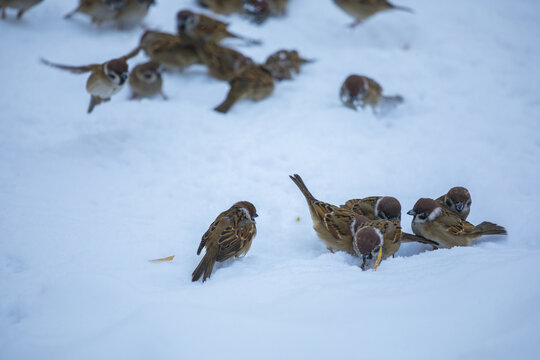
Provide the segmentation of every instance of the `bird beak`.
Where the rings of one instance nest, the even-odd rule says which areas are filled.
[[[121,79],[125,81],[128,77],[128,74],[125,72],[124,71],[121,75]]]
[[[253,218],[254,216],[254,218],[258,217],[258,214],[254,214]]]
[[[410,215],[414,216],[416,213],[414,210],[410,210],[406,213],[409,215]]]
[[[455,206],[457,211],[461,212],[463,210],[464,206],[465,205],[461,202],[457,202]]]
[[[382,259],[382,246],[380,246],[379,249],[377,258],[373,268],[373,271],[375,271],[379,265]]]
[[[308,59],[300,58],[300,61],[302,64],[307,63],[312,63],[316,61],[315,59]]]

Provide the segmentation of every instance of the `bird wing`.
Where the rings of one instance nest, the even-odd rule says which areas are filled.
[[[455,236],[461,236],[470,234],[475,233],[476,229],[474,225],[466,221],[461,219],[458,215],[453,213],[446,209],[442,208],[442,213],[437,219],[441,225],[442,230],[450,235]]]
[[[219,235],[217,242],[219,249],[218,255],[216,259],[218,261],[223,261],[235,256],[241,255],[245,247],[249,245],[251,241],[256,234],[256,228],[254,223],[245,219],[236,226],[226,226]]]
[[[64,70],[65,70],[69,71],[73,73],[80,74],[93,71],[99,69],[101,66],[101,64],[92,64],[84,66],[72,66],[53,63],[45,59],[41,59],[41,62],[46,65]]]
[[[332,212],[325,214],[323,220],[326,227],[331,234],[337,239],[352,239],[351,225],[357,215],[357,214],[353,212],[346,209],[335,208]]]
[[[363,215],[373,220],[377,219],[375,218],[374,208],[376,203],[380,197],[372,196],[373,197],[368,197],[361,199],[352,199],[348,201],[340,207],[349,209],[360,215]]]

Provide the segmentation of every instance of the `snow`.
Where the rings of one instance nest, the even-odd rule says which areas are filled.
[[[279,83],[271,97],[259,103],[240,102],[225,116],[211,110],[224,99],[228,84],[209,78],[203,66],[164,76],[164,89],[171,100],[128,101],[128,88],[87,115],[86,75],[76,75],[43,66],[38,58],[73,65],[101,62],[127,53],[136,46],[141,30],[121,32],[108,27],[96,28],[80,15],[66,22],[61,17],[75,6],[75,1],[44,1],[16,22],[12,11],[1,24],[0,79],[0,359],[225,358],[245,359],[306,358],[357,358],[534,359],[540,348],[540,276],[539,166],[540,152],[540,41],[540,1],[439,1],[403,0],[395,2],[415,9],[415,14],[395,11],[376,16],[354,30],[345,27],[353,20],[328,0],[292,0],[287,17],[256,26],[237,16],[228,17],[233,32],[264,40],[264,46],[242,47],[235,41],[226,42],[260,61],[279,48],[298,49],[305,58],[314,58],[293,81]],[[343,253],[329,254],[313,230],[305,200],[287,175],[300,173],[314,196],[339,205],[349,199],[374,195],[396,196],[403,204],[403,229],[410,231],[408,211],[419,197],[438,197],[453,186],[467,186],[473,198],[470,222],[491,221],[506,227],[510,235],[484,238],[472,247],[434,250],[419,244],[404,244],[395,258],[383,261],[376,272],[360,270],[356,258]],[[258,234],[247,257],[220,265],[206,283],[191,283],[191,273],[200,260],[195,253],[201,237],[217,214],[241,199],[256,205]],[[341,105],[338,94],[342,82],[349,73],[368,75],[382,84],[387,95],[402,94],[406,102],[386,117],[377,119],[370,110],[355,112]],[[146,20],[149,27],[173,32],[175,12],[184,6],[196,9],[193,1],[160,1]],[[175,254],[174,262],[153,264],[147,260]],[[129,66],[145,60],[140,54]]]

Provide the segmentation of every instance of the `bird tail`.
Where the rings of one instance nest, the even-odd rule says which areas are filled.
[[[386,115],[392,111],[400,104],[404,101],[403,97],[399,95],[394,95],[396,96],[381,96],[381,97],[377,105],[373,109],[376,114],[381,116],[385,116]]]
[[[216,111],[222,113],[227,113],[236,102],[241,99],[242,96],[240,90],[236,89],[234,85],[231,85],[231,89],[229,91],[225,100],[218,106],[214,109]]]
[[[480,234],[483,235],[489,235],[502,234],[506,235],[507,233],[506,229],[503,227],[493,223],[489,222],[483,222],[481,223],[475,227],[475,232]]]
[[[245,45],[262,45],[262,41],[258,39],[247,38],[237,34],[229,32],[227,32],[227,35],[230,37],[238,39],[243,41],[247,44]]]
[[[396,5],[392,5],[392,9],[393,9],[399,10],[411,13],[414,13],[414,10],[408,7]]]
[[[307,188],[300,175],[296,174],[292,175],[289,176],[292,180],[298,187],[303,194],[309,202],[309,200],[316,200]]]
[[[217,249],[207,248],[206,252],[204,256],[192,274],[192,282],[198,281],[203,276],[203,282],[205,282],[207,278],[211,276],[216,259],[217,253]]]
[[[434,241],[425,238],[420,236],[418,236],[404,232],[402,232],[401,235],[401,242],[416,242],[434,246],[437,247],[441,246],[440,245],[440,244]]]
[[[87,112],[87,113],[91,113],[95,107],[96,106],[103,102],[101,98],[91,95],[91,97],[89,105]]]

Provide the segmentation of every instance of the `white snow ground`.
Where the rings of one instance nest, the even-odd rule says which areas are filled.
[[[352,31],[345,26],[352,21],[329,0],[292,0],[287,18],[274,19],[259,27],[237,16],[228,17],[234,31],[264,40],[264,46],[240,48],[260,61],[279,48],[296,48],[307,57],[318,59],[293,81],[278,84],[272,97],[260,103],[241,102],[226,117],[211,110],[226,96],[227,84],[209,78],[202,66],[165,76],[165,90],[171,100],[128,101],[127,89],[87,116],[86,78],[40,65],[39,57],[70,65],[101,62],[128,52],[137,44],[140,30],[124,32],[91,26],[86,18],[62,19],[76,1],[47,1],[28,12],[22,21],[0,21],[0,232],[0,359],[210,359],[343,358],[534,359],[540,349],[540,210],[540,75],[540,1],[443,1],[395,0],[416,10],[414,15],[399,12],[380,14]],[[314,195],[338,205],[350,198],[386,194],[398,197],[403,205],[403,227],[410,232],[410,217],[405,214],[420,196],[439,196],[455,185],[468,186],[474,198],[470,222],[492,221],[507,227],[508,237],[489,237],[472,247],[432,251],[421,245],[405,244],[395,258],[384,261],[376,272],[359,270],[357,260],[349,255],[328,253],[313,231],[305,200],[287,175],[299,172]],[[192,283],[190,275],[200,259],[195,253],[201,236],[218,213],[239,200],[251,200],[258,208],[258,234],[247,257],[219,267],[207,283]],[[336,92],[349,73],[362,73],[379,80],[388,94],[401,93],[407,102],[386,118],[377,119],[368,111],[354,112],[340,105]],[[149,26],[173,32],[175,11],[195,2],[159,0],[147,20]],[[172,263],[149,263],[149,259],[176,254]],[[130,66],[145,59],[141,54]]]

